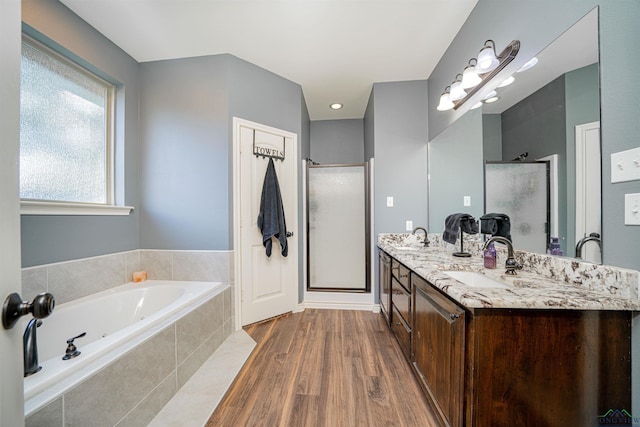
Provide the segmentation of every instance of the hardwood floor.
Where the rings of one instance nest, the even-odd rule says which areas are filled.
[[[244,329],[257,343],[256,348],[208,422],[207,427],[228,426],[412,426],[438,426],[436,419],[393,336],[379,314],[362,311],[320,310],[308,309],[300,313],[290,314],[261,323],[248,326]]]

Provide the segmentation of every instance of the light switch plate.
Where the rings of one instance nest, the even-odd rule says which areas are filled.
[[[471,197],[469,196],[464,196],[463,198],[463,202],[464,206],[471,206]]]
[[[640,193],[636,193],[632,194],[625,194],[625,225],[640,225]]]
[[[411,220],[407,220],[406,223],[406,228],[405,226],[406,231],[412,231],[413,229],[413,222]]]
[[[387,207],[393,207],[393,197],[389,196],[387,198]]]
[[[611,154],[611,182],[613,183],[637,180],[640,180],[640,147],[633,149]]]

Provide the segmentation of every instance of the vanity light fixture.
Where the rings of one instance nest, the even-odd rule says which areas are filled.
[[[330,108],[334,110],[338,110],[342,108],[343,108],[343,104],[339,103],[332,103],[331,105],[330,103]]]
[[[482,80],[476,71],[477,59],[473,58],[468,61],[468,65],[465,68],[463,72],[461,85],[463,89],[468,89],[477,86]],[[476,63],[474,64],[470,63],[473,61]]]
[[[452,109],[457,109],[481,89],[513,60],[516,56],[520,48],[520,42],[514,39],[499,55],[495,56],[495,43],[491,40],[487,40],[480,52],[477,59],[473,58],[468,61],[468,65],[465,69],[462,75],[458,74],[453,84],[447,87],[441,96],[438,106],[436,107],[438,111],[446,111]],[[477,84],[472,85],[465,78],[465,73],[472,77],[472,70],[480,80]],[[460,95],[458,91],[465,93],[461,98],[457,98]],[[476,64],[472,64],[474,60]]]
[[[455,80],[450,87],[450,93],[449,97],[451,101],[457,101],[464,98],[467,94],[462,86],[462,75],[458,73]]]
[[[500,62],[496,55],[495,50],[495,42],[492,40],[486,40],[483,47],[479,52],[477,61],[478,65],[478,73],[485,73],[493,70],[498,67]]]
[[[450,86],[447,86],[442,94],[440,98],[440,101],[437,107],[438,112],[439,111],[445,111],[450,110],[454,108],[454,105],[450,98]]]

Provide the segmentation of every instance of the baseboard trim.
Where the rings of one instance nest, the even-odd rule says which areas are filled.
[[[379,304],[351,302],[322,301],[306,301],[297,305],[295,312],[303,312],[306,308],[313,309],[326,309],[349,310],[371,311],[375,313],[380,313],[380,308]]]

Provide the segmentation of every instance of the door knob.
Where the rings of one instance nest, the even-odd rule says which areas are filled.
[[[289,232],[286,233],[286,237],[291,237],[295,234],[294,233],[289,231]]]
[[[2,321],[4,329],[10,329],[14,327],[20,317],[30,313],[37,319],[42,319],[48,317],[54,309],[55,303],[55,297],[50,293],[41,293],[36,296],[32,302],[23,301],[19,294],[13,292],[5,299],[2,310]]]

